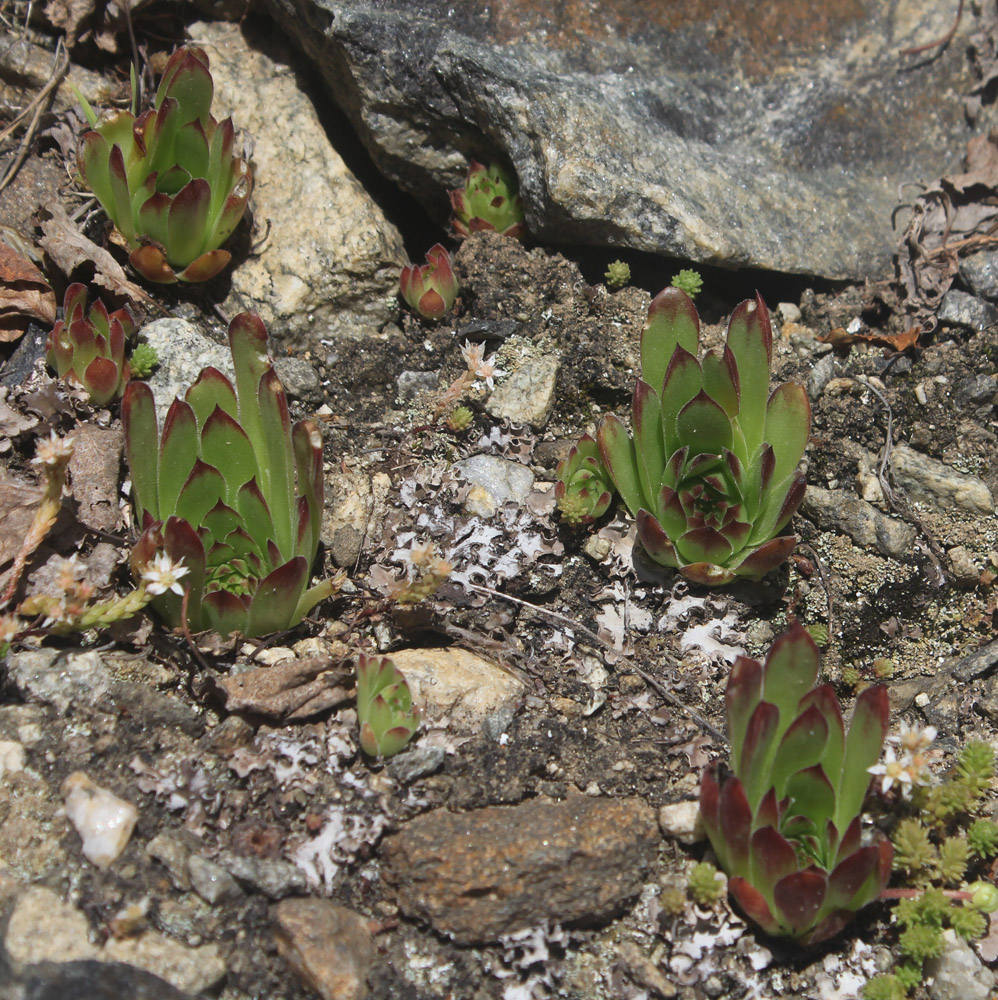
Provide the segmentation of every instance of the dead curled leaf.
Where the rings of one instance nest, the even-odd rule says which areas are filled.
[[[56,319],[56,301],[54,293],[41,272],[27,259],[4,242],[0,240],[0,341],[7,342],[17,339],[24,333],[30,320],[35,320],[44,326],[52,327]]]
[[[327,655],[283,661],[271,666],[257,668],[235,675],[215,677],[213,683],[225,695],[225,709],[230,712],[246,712],[288,722],[303,720],[343,703],[353,695],[353,671],[348,649],[344,644],[342,656]]]
[[[68,216],[59,202],[51,201],[43,209],[50,217],[40,224],[44,234],[39,244],[63,273],[69,276],[78,267],[85,264],[92,264],[95,270],[93,283],[136,304],[159,306],[146,292],[128,279],[124,270],[111,254],[88,239]]]
[[[829,344],[836,348],[845,347],[858,342],[865,342],[891,348],[900,353],[917,344],[922,331],[921,326],[915,326],[899,334],[886,334],[874,332],[866,332],[848,333],[844,328],[838,327],[831,330],[827,335],[817,338],[819,342]]]
[[[998,129],[977,137],[968,142],[963,173],[941,178],[927,187],[914,203],[910,221],[899,242],[895,259],[898,282],[907,313],[920,321],[934,315],[957,274],[960,256],[995,244],[998,230]]]
[[[127,4],[113,0],[101,0],[100,4],[92,0],[50,0],[45,8],[45,15],[53,26],[65,31],[67,47],[72,48],[79,42],[86,42],[92,38],[102,50],[114,54],[120,53],[123,40],[127,51],[128,41],[128,24],[129,14],[133,19],[152,0],[128,0]]]

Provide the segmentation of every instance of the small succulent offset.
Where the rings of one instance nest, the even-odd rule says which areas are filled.
[[[389,757],[401,751],[413,736],[420,724],[419,708],[413,705],[409,685],[389,657],[369,657],[362,653],[357,659],[357,712],[360,725],[360,743],[364,752],[372,757]]]
[[[46,361],[60,377],[74,380],[86,389],[94,405],[102,406],[121,395],[130,377],[130,367],[125,358],[125,347],[136,329],[132,317],[124,307],[110,313],[99,298],[87,312],[87,289],[83,284],[73,283],[67,289],[64,300],[64,318],[57,323],[48,336]]]
[[[488,168],[472,159],[469,164],[465,186],[448,192],[454,213],[451,222],[457,236],[462,238],[478,231],[494,231],[502,235],[522,239],[526,232],[522,204],[515,178],[495,162]]]
[[[642,377],[636,381],[632,405],[632,435],[614,415],[605,416],[596,435],[604,467],[636,520],[639,540],[650,557],[695,582],[711,586],[728,583],[740,576],[759,577],[783,563],[797,542],[795,536],[778,536],[804,499],[805,481],[797,467],[808,441],[811,409],[803,386],[788,381],[769,393],[772,335],[767,309],[760,296],[739,303],[729,321],[725,350],[709,352],[698,362],[699,316],[688,295],[670,286],[653,299],[641,342]]]
[[[700,795],[701,817],[716,855],[729,877],[729,890],[744,912],[767,933],[794,938],[805,944],[820,942],[841,931],[856,911],[877,897],[890,876],[893,849],[889,840],[878,834],[864,846],[860,815],[871,778],[868,768],[878,759],[887,731],[889,710],[886,687],[873,685],[862,692],[856,700],[848,730],[831,683],[815,687],[820,657],[813,640],[799,624],[773,642],[764,664],[740,656],[730,672],[725,697],[731,753],[729,770],[715,762],[704,771]]]
[[[183,583],[156,596],[154,607],[168,623],[193,629],[256,636],[291,627],[335,589],[332,579],[307,588],[317,549],[323,503],[322,441],[317,425],[307,420],[291,425],[285,392],[267,357],[267,331],[257,315],[246,313],[236,316],[228,328],[236,385],[215,368],[204,369],[182,399],[174,399],[159,434],[152,392],[144,383],[131,382],[121,405],[126,451],[136,508],[143,532],[130,555],[133,574],[141,580],[162,553],[187,569]]]
[[[610,263],[604,275],[607,286],[612,289],[618,289],[623,287],[629,283],[631,279],[631,273],[629,265],[625,262],[618,259]]]
[[[452,308],[459,290],[459,281],[454,271],[450,254],[439,242],[426,253],[426,265],[409,264],[403,267],[400,276],[400,290],[407,304],[422,317],[431,320],[439,320]]]
[[[126,243],[133,268],[153,282],[206,281],[220,273],[232,256],[220,248],[242,218],[252,190],[252,174],[247,162],[234,155],[235,132],[230,118],[220,123],[211,115],[213,88],[207,55],[199,48],[191,46],[179,49],[169,60],[155,97],[154,108],[137,117],[129,110],[108,110],[98,118],[84,101],[84,111],[93,130],[83,135],[77,156],[79,171]]]
[[[603,465],[597,443],[590,435],[584,434],[571,448],[567,456],[559,464],[556,471],[555,497],[557,506],[565,521],[573,525],[592,522],[602,516],[609,508],[615,491],[613,483]]]
[[[699,272],[693,269],[683,269],[672,277],[671,285],[685,292],[691,299],[696,297],[702,289],[702,278]]]

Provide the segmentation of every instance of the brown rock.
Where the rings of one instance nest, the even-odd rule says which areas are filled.
[[[550,918],[561,923],[607,919],[640,890],[644,870],[654,857],[659,838],[654,811],[639,798],[603,799],[578,795],[561,802],[541,797],[515,806],[496,806],[458,815],[440,809],[418,817],[383,842],[383,854],[390,866],[385,877],[398,888],[400,906],[405,913],[427,919],[437,931],[451,935],[459,944],[483,943]]]
[[[367,994],[366,977],[374,956],[374,944],[364,919],[353,911],[316,898],[285,899],[270,910],[279,952],[302,980],[325,1000],[362,1000]]]

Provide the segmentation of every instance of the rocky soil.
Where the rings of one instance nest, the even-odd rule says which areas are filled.
[[[264,20],[189,25],[190,35],[209,49],[220,98],[255,135],[258,194],[233,273],[204,288],[159,289],[142,336],[159,347],[162,363],[149,382],[166,399],[204,363],[224,362],[222,317],[252,306],[266,317],[295,415],[317,416],[325,438],[326,492],[321,573],[347,572],[340,594],[292,632],[261,642],[186,641],[150,620],[69,641],[39,633],[16,645],[4,660],[0,734],[0,996],[15,998],[118,998],[481,1000],[798,997],[854,998],[864,981],[897,961],[888,905],[872,905],[836,939],[808,953],[759,935],[729,907],[668,909],[661,900],[706,852],[693,826],[700,770],[725,750],[720,695],[737,654],[761,655],[792,618],[829,629],[822,667],[847,701],[846,669],[869,681],[874,660],[890,658],[893,717],[938,726],[940,774],[966,739],[998,740],[996,605],[998,452],[998,284],[987,248],[967,257],[935,327],[900,353],[884,343],[907,326],[895,286],[706,271],[700,305],[708,345],[720,342],[729,310],[758,283],[774,316],[774,378],[805,383],[813,410],[806,502],[792,525],[801,540],[793,560],[765,581],[709,592],[641,559],[626,514],[573,530],[554,514],[553,470],[574,439],[607,412],[627,412],[647,303],[682,264],[633,256],[640,283],[611,293],[599,277],[611,255],[476,234],[455,253],[462,294],[454,314],[436,325],[415,318],[390,299],[419,208],[388,195],[358,145],[332,128],[310,78]],[[8,567],[38,499],[29,459],[51,429],[78,439],[64,516],[28,567],[26,593],[52,585],[51,556],[77,554],[97,587],[125,591],[132,527],[116,406],[98,411],[44,370],[44,329],[35,326],[0,350],[0,556]],[[351,662],[357,650],[391,653],[425,709],[425,725],[407,750],[382,766],[359,753]],[[38,144],[0,203],[0,222],[35,241],[38,206],[74,195],[59,131]],[[994,992],[994,953],[953,944],[925,995],[985,999]],[[466,370],[463,344],[483,344],[501,373],[463,393],[475,419],[457,433],[440,420],[442,399]],[[395,600],[425,542],[453,567],[434,597],[412,607]],[[311,194],[327,212],[304,236],[280,203]],[[74,62],[70,75],[82,89],[99,86],[95,60]],[[120,840],[93,838],[101,815],[125,821]],[[874,338],[836,347],[821,341],[836,329]],[[266,126],[275,107],[297,125],[291,137]],[[70,95],[52,114],[69,129]]]

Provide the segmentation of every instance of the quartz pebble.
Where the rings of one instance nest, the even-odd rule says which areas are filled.
[[[82,838],[82,852],[89,861],[101,869],[106,869],[122,853],[130,838],[138,818],[138,811],[135,806],[94,783],[84,772],[77,771],[66,778],[61,788],[65,801],[66,816]]]

